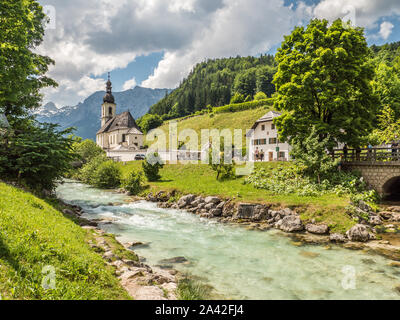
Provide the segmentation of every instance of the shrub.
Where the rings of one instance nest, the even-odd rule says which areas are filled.
[[[65,173],[70,170],[72,161],[76,156],[72,149],[73,139],[68,136],[72,131],[72,129],[57,131],[58,126],[53,124],[42,124],[31,121],[25,121],[21,128],[17,128],[9,138],[8,142],[5,148],[1,145],[0,152],[0,158],[3,174],[12,179],[16,179],[21,183],[25,184],[30,188],[40,193],[43,189],[50,190],[54,189],[56,181],[62,178]]]
[[[73,144],[73,149],[83,163],[87,163],[91,161],[92,159],[105,154],[104,150],[96,144],[93,140],[88,139],[83,141],[78,141]]]
[[[92,183],[95,187],[109,189],[119,187],[121,183],[121,174],[122,176],[121,170],[116,163],[110,160],[100,164],[100,165],[94,173],[94,175],[92,179]]]
[[[232,97],[230,102],[231,104],[242,103],[246,100],[245,99],[244,95],[237,92],[236,92],[233,97]]]
[[[157,181],[161,179],[161,177],[159,174],[159,170],[164,166],[161,159],[158,154],[159,153],[150,153],[146,158],[146,159],[142,164],[143,170],[146,177],[149,182],[152,182]]]
[[[268,99],[267,95],[263,92],[257,92],[255,96],[254,95],[254,100],[257,101]]]
[[[227,113],[236,112],[254,109],[264,106],[272,105],[274,100],[275,99],[269,98],[267,99],[261,100],[248,102],[238,103],[231,103],[231,104],[219,107],[213,108],[213,112],[218,114],[219,113]]]
[[[93,179],[95,175],[96,170],[100,167],[100,165],[108,160],[106,156],[102,154],[94,158],[80,169],[77,173],[77,174],[72,177],[88,184],[93,184]]]
[[[141,191],[143,188],[143,172],[134,170],[129,173],[129,174],[127,178],[123,179],[123,188],[131,194],[134,195],[138,195]]]

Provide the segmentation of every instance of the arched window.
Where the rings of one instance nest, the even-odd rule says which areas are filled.
[[[109,106],[109,115],[111,116],[113,112],[111,111],[113,111],[111,106],[110,108]]]

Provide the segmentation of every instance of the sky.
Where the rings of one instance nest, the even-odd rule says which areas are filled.
[[[388,42],[400,41],[400,0],[195,0],[38,0],[50,19],[43,43],[36,50],[40,53],[51,57],[57,63],[49,69],[49,75],[59,83],[59,88],[44,89],[44,103],[51,101],[58,106],[75,105],[96,91],[105,89],[107,72],[111,72],[114,91],[121,91],[133,88],[137,85],[150,88],[175,88],[197,63],[209,58],[256,55],[263,53],[274,54],[285,36],[290,33],[296,25],[306,25],[311,18],[324,18],[330,21],[341,18],[365,29],[368,43],[379,45]]]

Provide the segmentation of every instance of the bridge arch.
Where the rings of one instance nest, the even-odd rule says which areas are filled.
[[[385,178],[382,188],[383,194],[385,198],[396,200],[400,200],[400,175],[390,175],[386,177]]]

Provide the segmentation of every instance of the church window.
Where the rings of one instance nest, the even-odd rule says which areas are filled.
[[[126,134],[122,134],[122,142],[126,142]]]
[[[109,107],[109,114],[111,117],[112,113],[112,107]]]

